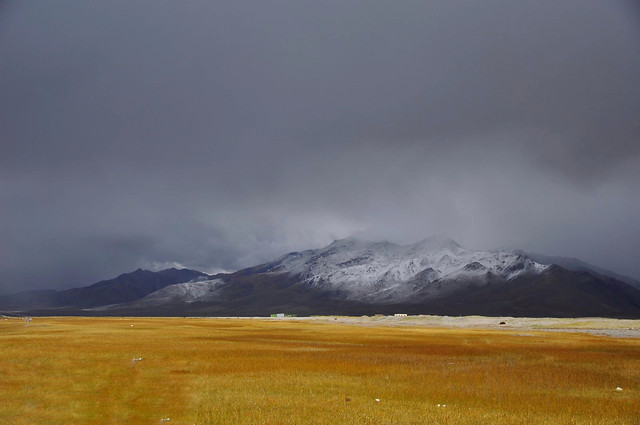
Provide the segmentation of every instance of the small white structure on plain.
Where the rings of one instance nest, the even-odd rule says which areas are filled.
[[[131,323],[130,327],[134,327],[133,323],[132,325]]]
[[[136,358],[132,359],[132,362],[138,362],[142,360],[144,358],[140,357],[138,358]]]
[[[375,401],[378,402],[381,400],[377,398],[376,397]]]
[[[438,407],[441,407],[441,404],[437,404]]]
[[[616,390],[617,391],[622,391],[622,388],[621,387],[617,387]]]
[[[163,422],[167,422],[171,420],[171,418],[163,418],[159,421]]]

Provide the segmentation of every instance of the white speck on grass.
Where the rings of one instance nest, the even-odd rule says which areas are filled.
[[[622,391],[622,388],[621,387],[617,387],[616,390],[617,391]]]

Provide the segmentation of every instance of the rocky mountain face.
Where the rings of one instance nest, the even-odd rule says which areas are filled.
[[[271,263],[261,266],[267,273],[296,275],[302,283],[310,287],[332,292],[339,298],[362,301],[369,303],[405,302],[415,300],[417,295],[421,298],[438,297],[458,289],[461,283],[472,281],[479,286],[495,280],[508,281],[522,274],[538,274],[548,268],[520,254],[502,251],[472,251],[463,249],[453,240],[441,236],[429,238],[412,245],[402,246],[387,242],[368,242],[352,238],[336,241],[324,249],[290,253]]]
[[[566,317],[573,316],[640,317],[640,291],[617,279],[593,272],[568,270],[557,265],[537,262],[522,252],[466,250],[448,238],[438,235],[408,246],[385,242],[372,242],[351,238],[336,241],[324,248],[289,253],[273,261],[233,273],[210,276],[190,270],[181,282],[160,285],[154,290],[147,285],[142,296],[128,292],[127,299],[110,296],[100,300],[94,296],[75,302],[69,310],[76,313],[81,306],[83,314],[196,315],[264,315],[276,312],[303,314],[367,314],[403,312],[413,314],[465,314]],[[72,291],[82,299],[81,292],[102,285],[98,284]],[[45,303],[38,306],[42,311],[48,308]],[[55,307],[64,307],[56,302]]]

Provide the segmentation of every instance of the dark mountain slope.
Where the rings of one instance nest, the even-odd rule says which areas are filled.
[[[23,310],[66,307],[85,308],[130,302],[141,298],[166,286],[189,281],[200,277],[205,278],[209,276],[204,273],[187,269],[180,270],[173,268],[156,272],[140,269],[130,273],[122,274],[115,278],[98,282],[89,286],[61,291],[32,291],[9,295],[0,298],[0,309],[19,309]]]
[[[539,275],[529,274],[519,276],[507,283],[496,280],[480,285],[471,280],[463,287],[459,286],[457,290],[440,298],[417,300],[416,304],[435,314],[464,315],[472,314],[494,316],[499,315],[541,317],[603,317],[640,318],[640,291],[616,279],[579,272],[570,271],[557,266],[552,266]]]
[[[622,275],[609,270],[594,266],[576,258],[555,256],[551,256],[535,253],[520,251],[515,251],[522,254],[541,264],[549,265],[554,264],[562,267],[568,270],[575,271],[585,271],[594,274],[611,277],[635,287],[635,288],[640,289],[640,281],[639,281],[628,276]]]

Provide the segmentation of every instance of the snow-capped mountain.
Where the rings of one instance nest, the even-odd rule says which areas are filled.
[[[235,273],[241,275],[270,275],[283,281],[296,280],[298,284],[308,289],[331,294],[332,298],[370,303],[391,303],[412,301],[415,297],[432,298],[450,293],[471,282],[479,286],[495,280],[508,281],[525,274],[539,274],[548,268],[518,253],[503,251],[485,251],[467,250],[445,236],[434,236],[410,245],[400,245],[388,242],[371,242],[355,238],[338,240],[323,248],[289,253],[271,262]],[[215,301],[226,288],[225,282],[234,279],[222,276],[214,279],[171,285],[149,295],[135,304],[140,306],[182,301],[186,303]]]
[[[521,252],[499,250],[485,251],[466,249],[445,236],[435,236],[410,245],[400,245],[388,242],[372,242],[354,238],[338,240],[323,248],[289,253],[275,260],[231,274],[221,274],[184,283],[167,286],[137,301],[122,307],[130,311],[151,310],[167,313],[189,311],[195,314],[224,314],[241,315],[265,314],[276,311],[287,311],[302,314],[365,314],[403,311],[412,313],[559,316],[597,315],[640,316],[640,291],[608,277],[566,270],[558,266],[538,263]]]
[[[572,317],[579,316],[630,317],[640,318],[640,291],[613,276],[587,270],[571,270],[549,262],[542,264],[521,251],[486,251],[465,249],[446,236],[435,236],[410,245],[400,245],[388,242],[372,242],[354,238],[338,240],[323,248],[289,253],[273,261],[232,273],[222,273],[212,276],[192,270],[138,271],[89,286],[72,290],[17,294],[0,298],[0,308],[27,311],[38,314],[191,315],[222,316],[262,315],[278,312],[302,314],[347,314],[352,315],[403,312],[413,314],[463,314]]]
[[[543,272],[548,267],[537,263],[521,254],[504,251],[483,251],[467,250],[445,236],[435,236],[410,245],[399,245],[388,242],[370,242],[354,238],[338,240],[322,249],[290,253],[261,267],[268,273],[285,273],[298,275],[305,284],[340,293],[342,298],[364,300],[372,302],[406,301],[420,291],[424,294],[429,293],[435,296],[456,288],[458,283],[473,280],[477,283],[485,283],[493,279],[511,280],[522,274]],[[432,285],[435,281],[441,285]]]

